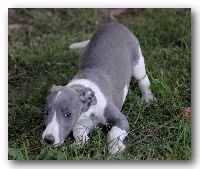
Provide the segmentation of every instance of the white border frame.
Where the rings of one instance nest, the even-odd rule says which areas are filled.
[[[1,56],[0,67],[1,76],[2,80],[0,84],[1,95],[1,99],[0,103],[1,107],[1,115],[3,115],[3,118],[1,118],[0,127],[0,134],[1,132],[0,141],[0,163],[2,168],[13,168],[18,169],[29,168],[29,169],[41,167],[50,169],[59,167],[64,168],[72,167],[90,168],[97,167],[120,168],[124,167],[129,168],[134,168],[138,167],[142,168],[165,169],[169,168],[184,169],[192,168],[195,169],[199,168],[200,163],[197,158],[200,157],[199,144],[200,141],[199,136],[200,132],[198,131],[200,122],[198,122],[200,112],[198,112],[200,103],[197,103],[199,94],[199,89],[196,87],[200,86],[199,79],[199,44],[197,43],[199,39],[199,22],[197,22],[197,17],[199,20],[199,2],[195,0],[162,0],[156,1],[142,0],[138,1],[124,0],[119,1],[115,0],[101,0],[98,2],[87,0],[74,0],[71,2],[59,0],[52,0],[46,1],[36,0],[32,1],[22,0],[7,0],[0,3],[0,24],[1,26],[0,31],[1,35],[0,42],[0,51],[3,51]],[[79,7],[86,8],[107,8],[111,7],[148,8],[192,8],[192,108],[193,112],[192,117],[192,161],[168,161],[170,162],[162,161],[116,161],[108,162],[92,161],[72,162],[68,161],[64,162],[54,161],[55,162],[50,161],[42,162],[31,161],[27,162],[13,161],[8,160],[8,114],[8,58],[7,60],[8,52],[8,8],[23,8],[21,7],[28,8],[26,7],[35,8],[81,8]]]

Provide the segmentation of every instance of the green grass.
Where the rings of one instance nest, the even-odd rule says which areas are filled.
[[[71,133],[63,146],[56,148],[51,148],[44,144],[41,138],[42,133],[45,128],[42,109],[43,110],[48,91],[53,84],[60,85],[65,85],[75,74],[77,70],[76,63],[81,51],[81,50],[70,51],[67,47],[72,43],[89,39],[93,31],[100,25],[112,20],[100,18],[96,9],[9,9],[9,23],[19,23],[23,25],[20,29],[9,31],[8,58],[8,70],[9,74],[8,87],[8,122],[9,126],[8,139],[8,159],[17,160],[117,160],[191,160],[191,114],[175,120],[164,126],[150,137],[142,139],[152,130],[174,117],[181,112],[183,108],[191,107],[191,13],[190,9],[139,9],[135,12],[129,12],[125,15],[121,16],[118,21],[128,27],[139,39],[145,59],[148,74],[150,78],[152,90],[158,101],[143,105],[140,104],[140,92],[136,82],[133,78],[131,84],[122,112],[127,116],[131,128],[131,132],[124,142],[128,149],[124,153],[111,156],[107,152],[106,136],[108,128],[96,129],[90,133],[90,142],[82,148],[71,147],[73,140]]]

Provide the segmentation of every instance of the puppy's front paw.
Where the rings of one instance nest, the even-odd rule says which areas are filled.
[[[123,144],[121,140],[117,139],[113,141],[108,145],[108,148],[109,154],[115,154],[121,152],[123,152],[124,151],[126,146]]]
[[[72,145],[75,146],[81,147],[82,146],[88,142],[89,140],[89,138],[86,134],[83,138],[83,135],[81,138],[77,137]]]
[[[116,126],[113,126],[108,135],[108,148],[109,154],[115,154],[119,152],[122,152],[125,148],[126,147],[123,143],[124,138],[129,134],[124,130],[122,130]]]

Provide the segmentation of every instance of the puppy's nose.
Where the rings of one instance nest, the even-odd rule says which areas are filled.
[[[52,135],[47,135],[44,137],[44,141],[48,144],[53,144],[55,140],[55,137]]]

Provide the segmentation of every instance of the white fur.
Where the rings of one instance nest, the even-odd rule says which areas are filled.
[[[57,99],[61,92],[59,91],[57,95],[55,100],[57,100]]]
[[[85,128],[81,125],[78,126],[77,125],[75,129],[73,129],[73,135],[75,140],[74,145],[78,145],[77,146],[81,145],[85,143],[87,143],[88,139],[89,139],[88,135],[90,131],[89,129]]]
[[[71,49],[83,48],[88,44],[90,40],[85,41],[71,44],[69,47]]]
[[[144,58],[141,51],[140,47],[139,46],[139,51],[140,59],[137,65],[133,67],[133,76],[140,82],[138,82],[140,89],[142,93],[142,98],[145,102],[149,102],[147,101],[153,100],[153,96],[151,90],[149,89],[150,85],[150,80],[149,82],[148,75],[146,73],[145,67]]]
[[[110,154],[116,154],[118,152],[122,152],[125,148],[126,147],[123,143],[124,138],[129,134],[124,130],[122,130],[116,126],[113,126],[108,135],[108,149]]]
[[[81,145],[83,143],[87,143],[87,142],[89,138],[88,136],[87,136],[92,129],[93,129],[96,124],[96,121],[94,121],[89,117],[91,116],[87,116],[84,112],[79,119],[78,121],[73,128],[73,135],[75,139],[75,143],[73,144],[77,145]]]
[[[73,135],[75,139],[75,145],[82,145],[80,144],[85,143],[88,141],[89,137],[87,136],[92,129],[93,129],[96,124],[101,123],[105,125],[107,124],[106,121],[104,114],[104,110],[107,104],[107,101],[104,95],[100,90],[98,86],[93,82],[89,80],[85,79],[79,79],[71,81],[69,84],[66,85],[69,87],[76,84],[91,88],[94,92],[97,100],[97,104],[96,105],[92,105],[87,112],[81,114],[80,118],[79,119],[73,128]]]
[[[96,120],[84,113],[82,113],[81,116],[78,121],[73,128],[73,135],[75,139],[75,143],[73,144],[77,145],[81,145],[82,143],[86,143],[88,141],[89,137],[87,136],[92,129],[94,128],[97,123]]]
[[[54,140],[53,146],[55,146],[63,142],[65,140],[60,140],[59,137],[59,123],[57,122],[56,113],[55,111],[54,113],[54,118],[53,116],[52,120],[48,125],[43,133],[42,138],[43,136],[43,140],[46,135],[53,135],[55,138],[55,142]]]
[[[123,102],[123,104],[125,100],[128,92],[128,88],[127,84],[124,88],[124,93]]]
[[[146,76],[146,72],[145,67],[144,58],[141,52],[140,46],[139,48],[139,53],[140,57],[139,61],[137,65],[133,67],[133,75],[137,80],[141,80]]]
[[[87,79],[77,79],[72,81],[68,84],[66,85],[70,87],[71,86],[76,84],[83,85],[83,86],[91,88],[95,94],[97,100],[97,104],[96,105],[92,105],[87,112],[83,113],[86,114],[88,116],[90,116],[92,114],[95,116],[99,124],[100,123],[107,125],[106,120],[104,116],[104,110],[107,104],[107,102],[106,98],[97,85],[93,82]]]

